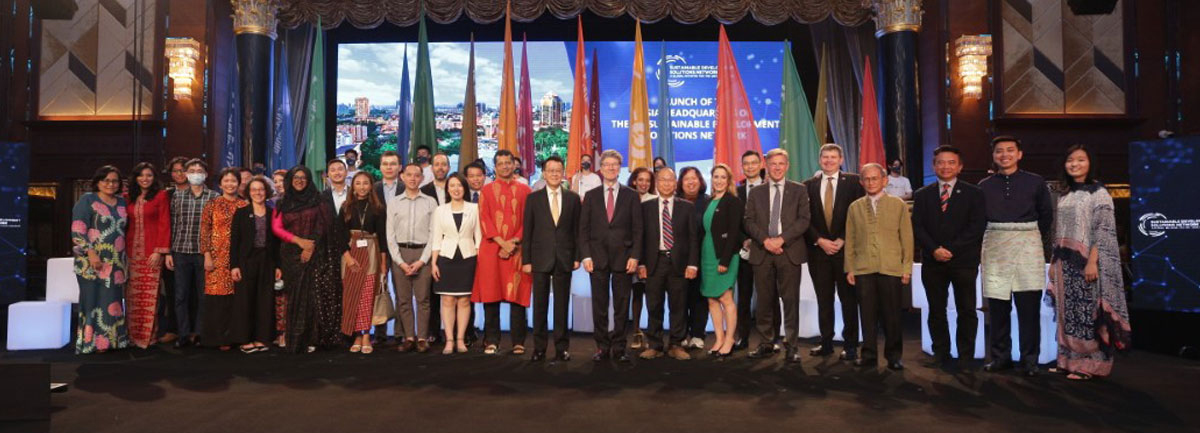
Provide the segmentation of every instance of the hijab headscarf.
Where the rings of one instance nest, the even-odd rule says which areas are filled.
[[[290,213],[306,209],[320,204],[320,194],[316,189],[310,169],[302,165],[297,165],[288,171],[285,177],[284,183],[285,187],[285,193],[278,206],[279,213]],[[307,180],[305,188],[301,190],[297,190],[293,185],[293,180],[295,175],[300,172],[304,173]]]

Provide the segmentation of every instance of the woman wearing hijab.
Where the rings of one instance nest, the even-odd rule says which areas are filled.
[[[280,266],[288,299],[286,333],[287,346],[294,351],[305,350],[312,353],[318,347],[342,346],[343,340],[340,332],[342,287],[340,273],[340,260],[348,245],[343,224],[336,217],[332,201],[323,199],[313,184],[313,175],[307,167],[298,166],[289,170],[284,180],[286,191],[278,205],[272,221],[272,230],[283,244],[280,249]]]

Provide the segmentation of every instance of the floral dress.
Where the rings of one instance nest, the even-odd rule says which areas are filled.
[[[125,233],[127,221],[127,212],[125,199],[117,197],[115,206],[106,204],[95,193],[87,193],[75,205],[72,212],[71,236],[73,244],[74,268],[80,290],[79,299],[79,313],[75,349],[78,354],[101,352],[114,348],[126,348],[128,341],[123,295],[128,273],[127,266]],[[93,269],[88,259],[88,252],[96,252],[102,266]]]

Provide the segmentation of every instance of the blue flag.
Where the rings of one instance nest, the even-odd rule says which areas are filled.
[[[296,165],[299,157],[295,139],[290,96],[290,87],[288,78],[286,50],[280,50],[280,57],[276,71],[276,80],[278,84],[275,99],[275,110],[273,121],[271,156],[268,160],[268,174],[278,169],[287,170]]]
[[[226,129],[221,151],[220,158],[218,162],[219,169],[240,166],[242,161],[241,148],[241,125],[239,87],[235,80],[231,88],[229,96],[229,109],[226,121]],[[236,48],[235,46],[233,55],[236,59]],[[241,72],[237,72],[234,76],[236,77]]]
[[[661,157],[666,161],[666,166],[674,168],[675,164],[673,146],[673,141],[670,123],[670,94],[669,87],[670,67],[666,54],[666,43],[665,40],[662,44],[658,68],[659,76],[657,114],[656,119],[657,141],[653,147],[653,153],[655,157]]]

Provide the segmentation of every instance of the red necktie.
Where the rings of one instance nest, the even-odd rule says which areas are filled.
[[[950,183],[944,183],[942,189],[940,197],[940,201],[941,207],[942,212],[946,212],[948,206],[948,202],[950,195]]]
[[[614,187],[608,187],[608,192],[606,204],[606,209],[608,222],[611,223],[614,215],[615,205],[614,191]]]

